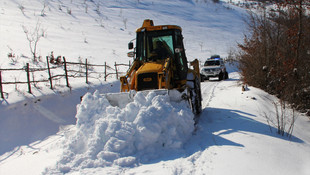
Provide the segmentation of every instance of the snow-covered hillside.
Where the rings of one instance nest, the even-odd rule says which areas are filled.
[[[59,86],[53,91],[43,84],[31,96],[20,86],[16,92],[14,86],[9,92],[9,98],[0,100],[0,174],[157,174],[236,174],[240,175],[255,174],[277,174],[285,175],[298,174],[305,175],[310,174],[310,132],[308,119],[299,113],[291,138],[279,136],[276,132],[276,128],[266,121],[266,114],[272,119],[276,114],[273,103],[277,101],[275,97],[251,86],[247,91],[241,91],[240,77],[235,66],[228,64],[230,80],[222,81],[213,80],[202,83],[203,111],[196,129],[193,124],[193,116],[185,102],[175,102],[165,95],[156,96],[153,92],[145,96],[138,93],[132,102],[123,108],[111,106],[105,97],[100,94],[111,92],[119,92],[119,82],[112,80],[105,82],[87,84],[74,80],[72,90]],[[247,14],[242,10],[223,3],[215,4],[211,1],[199,0],[130,0],[126,1],[114,0],[0,0],[0,68],[21,66],[30,61],[31,52],[23,29],[31,31],[39,24],[44,34],[38,44],[38,54],[44,58],[52,51],[57,55],[65,55],[67,59],[73,61],[86,57],[93,63],[101,64],[105,62],[112,65],[115,61],[127,63],[127,43],[135,37],[135,29],[141,26],[144,19],[153,19],[155,24],[174,24],[182,26],[187,57],[191,60],[197,58],[202,61],[214,53],[226,57],[230,48],[235,46],[236,41],[242,41],[244,28],[243,17]],[[14,66],[8,56],[12,52],[18,59]]]
[[[144,19],[150,19],[154,20],[155,25],[174,24],[183,27],[184,42],[188,59],[191,60],[197,58],[203,62],[208,57],[213,54],[219,54],[223,57],[226,57],[229,50],[236,45],[236,41],[241,41],[244,28],[243,18],[245,14],[243,10],[237,9],[233,10],[220,4],[215,4],[209,1],[179,0],[175,1],[131,0],[127,1],[111,0],[30,0],[26,1],[22,0],[2,0],[0,3],[0,19],[1,23],[0,30],[0,68],[21,68],[30,63],[31,67],[36,66],[40,68],[46,68],[46,61],[45,57],[49,55],[53,52],[55,56],[65,56],[67,61],[84,62],[87,57],[89,63],[94,64],[104,64],[106,61],[108,65],[113,66],[114,62],[121,63],[127,63],[132,60],[127,57],[127,47],[128,42],[135,38],[135,30],[142,25]],[[9,103],[21,100],[24,100],[24,96],[31,98],[27,93],[27,85],[6,85],[3,90],[8,93],[11,98],[7,99]],[[37,54],[40,58],[42,62],[33,64],[31,50],[29,46],[30,43],[25,32],[28,32],[29,38],[32,34],[39,37],[37,45]],[[9,72],[2,72],[2,81],[26,81],[26,74],[18,72],[13,75],[5,75]],[[53,94],[54,92],[49,90],[49,86],[45,84],[38,84],[39,90],[34,88],[33,93],[35,96],[43,94]],[[70,80],[70,85],[79,84],[84,83],[81,81]],[[97,80],[90,82],[98,84]],[[15,88],[20,92],[16,94]],[[8,57],[13,54],[14,58]],[[44,74],[40,76],[47,76],[47,73]],[[39,74],[35,79],[40,78]],[[33,47],[34,42],[31,42]]]
[[[235,45],[235,41],[239,40],[244,26],[241,18],[243,14],[235,10],[229,10],[221,4],[217,4],[207,1],[196,2],[191,0],[181,0],[173,1],[131,0],[127,1],[109,0],[104,1],[96,0],[30,0],[26,1],[20,0],[2,0],[0,17],[1,23],[0,34],[1,43],[0,47],[1,67],[7,63],[7,53],[13,52],[17,56],[31,56],[29,45],[23,30],[23,26],[31,32],[39,22],[40,26],[39,34],[43,29],[44,35],[40,40],[38,44],[38,54],[44,57],[49,55],[52,50],[55,54],[64,55],[69,59],[87,58],[96,63],[102,63],[105,61],[112,63],[116,60],[120,61],[129,62],[126,56],[127,50],[127,44],[131,39],[135,38],[135,29],[141,26],[144,19],[153,19],[156,25],[165,24],[175,24],[183,27],[183,33],[187,50],[187,54],[190,59],[197,58],[203,59],[213,54],[219,54],[225,57],[230,48]]]

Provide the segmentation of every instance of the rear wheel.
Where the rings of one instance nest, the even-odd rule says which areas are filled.
[[[228,72],[225,72],[225,78],[223,79],[229,79],[229,77]]]

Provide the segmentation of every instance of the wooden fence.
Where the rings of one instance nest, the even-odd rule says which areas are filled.
[[[0,69],[0,97],[4,100],[4,85],[15,84],[13,85],[22,84],[28,84],[28,93],[32,93],[31,84],[35,84],[41,82],[48,82],[50,86],[50,89],[54,89],[53,81],[60,79],[64,77],[66,81],[66,86],[70,88],[69,77],[74,78],[85,78],[85,83],[89,84],[89,79],[91,74],[103,74],[104,81],[106,81],[108,76],[115,75],[117,80],[120,74],[125,72],[118,72],[118,66],[126,66],[130,67],[130,60],[128,64],[117,64],[116,61],[113,68],[105,63],[104,65],[89,64],[87,59],[85,59],[85,63],[79,62],[67,62],[65,57],[61,57],[64,59],[62,61],[58,60],[54,64],[49,56],[46,57],[47,68],[31,68],[28,62],[25,67],[21,68]],[[17,71],[26,72],[27,81],[3,81],[2,73],[7,71]],[[34,74],[36,72],[43,72],[47,72],[48,78],[42,78],[38,80],[34,80]],[[61,74],[57,74],[53,75],[51,71],[56,69],[63,69],[65,73]],[[103,67],[104,71],[102,72],[98,72],[94,71],[94,67]],[[79,70],[76,70],[72,67],[79,66]],[[33,73],[33,77],[31,81],[30,73]]]

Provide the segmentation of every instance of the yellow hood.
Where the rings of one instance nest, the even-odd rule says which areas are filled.
[[[154,63],[152,62],[150,63],[145,63],[138,69],[137,74],[146,73],[155,72],[159,73],[157,72],[162,72],[163,70],[163,64],[158,63]]]

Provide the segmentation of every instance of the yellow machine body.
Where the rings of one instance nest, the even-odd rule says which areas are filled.
[[[120,77],[121,87],[121,92],[128,92],[133,90],[138,91],[163,89],[170,90],[177,90],[181,92],[186,90],[191,92],[193,94],[198,94],[196,101],[191,103],[199,103],[198,108],[195,113],[200,113],[201,109],[200,77],[199,67],[199,63],[197,59],[189,64],[186,57],[183,42],[182,30],[181,27],[174,25],[161,25],[155,26],[152,20],[148,19],[144,21],[142,26],[136,30],[137,35],[136,39],[136,48],[133,47],[133,42],[129,43],[129,49],[135,49],[128,54],[134,57],[133,63],[127,72],[125,76]]]

